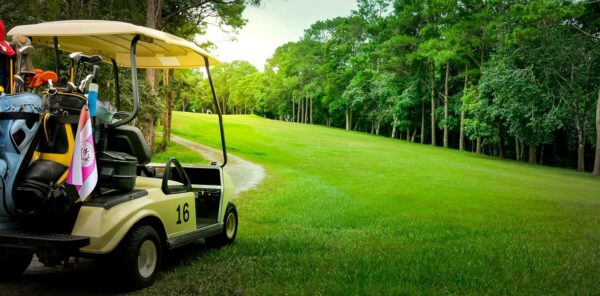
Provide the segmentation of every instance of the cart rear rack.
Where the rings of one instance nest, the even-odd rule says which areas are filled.
[[[0,230],[0,246],[3,246],[17,248],[45,248],[68,249],[77,249],[89,245],[90,241],[89,237],[69,235],[70,234],[52,233],[40,233],[28,232],[17,230]]]

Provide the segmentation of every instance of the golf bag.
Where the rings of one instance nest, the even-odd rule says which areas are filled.
[[[27,168],[33,156],[35,145],[39,137],[40,113],[42,106],[42,99],[37,95],[30,93],[21,93],[13,95],[7,95],[0,97],[0,200],[2,204],[0,206],[0,217],[7,217],[14,216],[16,212],[14,197],[14,191],[15,183],[19,181],[23,175],[25,167]]]
[[[40,125],[40,138],[36,151],[37,156],[26,170],[22,179],[15,189],[15,207],[19,217],[25,217],[31,220],[43,219],[48,221],[59,222],[64,219],[69,220],[75,210],[75,202],[78,198],[77,192],[73,186],[65,183],[74,148],[74,140],[81,108],[85,103],[85,98],[79,94],[58,92],[52,95],[46,94],[44,99],[47,112],[43,115]],[[64,224],[69,224],[67,220]]]

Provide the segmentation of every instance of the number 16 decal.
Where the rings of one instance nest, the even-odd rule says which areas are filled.
[[[189,206],[186,202],[183,206],[183,222],[188,222],[189,220],[189,209],[188,211]],[[176,210],[178,215],[177,224],[181,224],[182,222],[181,220],[182,216],[181,205],[178,205],[177,209]]]

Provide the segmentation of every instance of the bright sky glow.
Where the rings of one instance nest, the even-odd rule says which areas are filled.
[[[211,26],[206,35],[197,37],[198,43],[209,39],[219,47],[211,53],[224,62],[230,62],[236,60],[246,60],[262,71],[266,61],[274,52],[277,47],[291,41],[298,41],[308,27],[319,20],[331,19],[340,16],[349,16],[351,11],[357,9],[356,0],[265,0],[261,7],[248,7],[244,12],[244,17],[249,21],[236,37],[237,41],[230,41],[231,37],[215,26]]]

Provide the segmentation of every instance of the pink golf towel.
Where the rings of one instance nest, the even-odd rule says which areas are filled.
[[[84,106],[81,111],[78,128],[74,145],[75,145],[72,159],[67,178],[67,183],[74,185],[77,189],[80,198],[83,202],[92,193],[98,181],[98,177],[92,127],[88,107]]]

